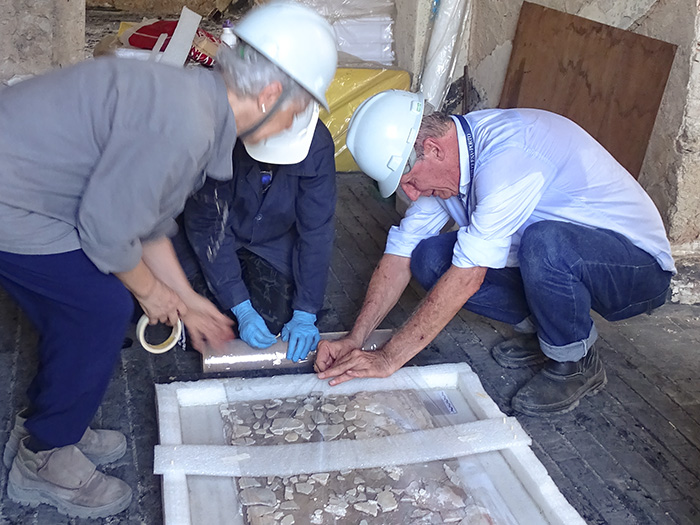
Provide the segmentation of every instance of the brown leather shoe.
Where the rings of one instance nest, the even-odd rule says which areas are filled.
[[[511,404],[513,409],[521,413],[532,416],[544,416],[569,412],[575,408],[583,397],[587,395],[592,395],[600,391],[607,382],[606,373],[595,346],[590,348],[586,356],[577,362],[557,362],[550,359],[542,370],[520,389],[513,398]]]
[[[9,498],[18,503],[34,507],[42,503],[53,505],[61,514],[83,518],[98,518],[110,516],[123,511],[129,506],[132,498],[132,490],[125,482],[96,470],[95,465],[74,445],[34,453],[25,446],[29,437],[25,437],[21,442],[8,477],[7,491]]]

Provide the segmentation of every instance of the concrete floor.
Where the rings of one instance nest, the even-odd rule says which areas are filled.
[[[668,304],[653,313],[618,323],[596,322],[601,335],[599,344],[610,382],[599,395],[584,399],[579,408],[569,414],[548,419],[518,418],[533,440],[532,448],[564,495],[589,524],[623,525],[644,524],[700,524],[700,306]],[[129,482],[136,495],[129,509],[115,518],[103,520],[71,520],[42,505],[35,509],[19,506],[6,498],[7,471],[0,465],[0,524],[77,524],[118,523],[158,525],[162,522],[160,479],[152,474],[153,447],[158,442],[153,383],[202,377],[199,353],[176,350],[160,356],[150,355],[136,343],[122,352],[122,359],[93,426],[118,429],[128,435],[129,447],[126,456],[104,470]],[[325,308],[319,323],[322,331],[340,331],[349,329],[362,300],[368,279],[381,253],[387,229],[399,219],[391,201],[381,199],[369,179],[359,174],[340,174],[335,249]],[[509,327],[463,311],[452,321],[429,348],[417,357],[413,364],[466,361],[478,373],[488,393],[505,413],[510,414],[509,397],[536,371],[500,369],[487,350],[510,334]],[[0,292],[0,391],[8,393],[0,409],[0,443],[6,441],[14,414],[25,402],[24,392],[35,367],[36,334],[12,302]],[[413,282],[382,327],[397,327],[424,294]]]

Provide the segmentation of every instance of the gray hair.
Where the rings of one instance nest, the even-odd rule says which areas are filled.
[[[239,39],[232,47],[223,44],[219,46],[216,57],[216,68],[221,71],[228,89],[242,97],[256,97],[264,87],[276,81],[281,83],[286,101],[285,105],[295,102],[309,103],[313,98],[310,93],[276,65],[256,50]]]
[[[438,138],[444,136],[450,129],[450,125],[453,121],[448,114],[441,112],[435,112],[423,117],[420,128],[415,141],[414,148],[416,155],[416,159],[419,160],[424,156],[423,142],[428,138]]]

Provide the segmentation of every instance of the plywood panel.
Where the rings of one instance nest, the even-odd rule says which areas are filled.
[[[544,109],[564,115],[581,125],[613,154],[617,160],[635,176],[639,174],[677,46],[531,3],[525,2],[522,6],[499,108],[528,107]]]

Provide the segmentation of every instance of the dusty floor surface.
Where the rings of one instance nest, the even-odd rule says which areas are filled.
[[[574,412],[549,419],[517,417],[534,441],[532,448],[564,495],[588,523],[612,525],[700,524],[700,306],[669,304],[651,314],[612,324],[598,319],[599,346],[610,382],[599,395],[584,399]],[[126,456],[104,470],[122,478],[133,487],[135,496],[130,508],[115,518],[100,520],[68,519],[44,504],[33,510],[13,503],[6,496],[7,470],[0,465],[0,525],[39,524],[43,525],[115,523],[157,525],[162,523],[160,480],[153,473],[153,447],[158,442],[153,383],[200,376],[201,362],[198,353],[173,351],[161,356],[149,355],[136,343],[122,352],[122,358],[93,426],[118,429],[126,434],[129,444]],[[318,324],[323,332],[348,330],[362,300],[368,279],[382,252],[387,229],[400,220],[390,200],[383,200],[367,178],[358,174],[340,174],[335,248],[325,307]],[[509,399],[537,370],[503,370],[491,357],[488,350],[511,333],[507,326],[462,311],[412,364],[466,361],[479,375],[488,393],[505,413],[512,414]],[[24,391],[35,368],[36,334],[11,300],[0,290],[0,389],[6,397],[0,408],[0,443],[6,442],[16,412],[25,402]],[[117,29],[119,20],[141,20],[118,13],[88,12],[88,44]],[[381,327],[392,328],[400,325],[424,294],[414,282]]]

